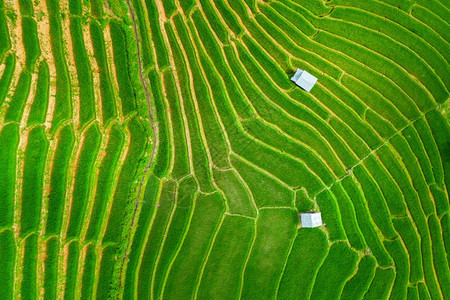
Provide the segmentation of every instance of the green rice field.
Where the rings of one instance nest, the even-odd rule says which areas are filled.
[[[0,299],[250,299],[349,299],[450,299],[450,92],[450,1],[443,0],[0,0]],[[311,93],[299,88],[290,79],[299,67],[319,78]],[[324,224],[316,228],[303,228],[298,214],[311,211],[320,212]]]

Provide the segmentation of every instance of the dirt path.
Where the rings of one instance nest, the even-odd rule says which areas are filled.
[[[130,16],[133,23],[133,30],[137,47],[136,54],[138,59],[140,80],[143,86],[148,108],[148,115],[152,130],[152,138],[148,143],[153,143],[150,157],[139,184],[136,200],[130,223],[127,245],[125,249],[125,253],[120,253],[122,256],[117,275],[121,276],[118,279],[119,283],[123,283],[126,270],[126,265],[133,240],[133,236],[138,215],[139,215],[141,203],[140,199],[143,195],[145,188],[144,183],[145,183],[156,155],[159,144],[158,131],[158,125],[157,125],[155,112],[153,109],[153,103],[151,97],[150,91],[144,71],[143,63],[141,57],[141,53],[139,31],[138,25],[136,21],[136,16],[131,1],[127,0],[127,4]]]

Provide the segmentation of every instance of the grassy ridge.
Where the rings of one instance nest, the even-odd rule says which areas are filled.
[[[91,10],[90,11],[92,15],[96,18],[102,18],[104,13],[103,7],[103,3],[99,0],[94,0],[90,1],[90,6]]]
[[[96,270],[95,268],[96,264],[97,256],[95,252],[95,246],[91,245],[87,247],[85,260],[84,271],[82,276],[82,280],[81,299],[91,299],[94,297],[93,292],[94,286],[96,283],[94,279],[95,274]]]
[[[82,5],[81,0],[69,0],[69,10],[71,14],[76,15],[81,15],[82,11]]]
[[[408,253],[409,259],[409,266],[410,270],[409,275],[409,282],[415,283],[419,281],[423,276],[423,270],[422,261],[419,238],[416,233],[414,229],[413,224],[409,218],[404,218],[400,219],[394,219],[393,222],[396,230],[400,235],[406,247]]]
[[[450,153],[450,148],[448,147],[448,143],[446,143],[447,138],[450,134],[450,123],[446,122],[442,115],[440,115],[435,109],[426,114],[426,121],[428,122],[442,161],[442,166],[444,170],[444,183],[448,190],[450,186],[450,161],[444,158]]]
[[[24,15],[33,15],[34,11],[32,1],[30,0],[19,0],[20,10],[21,14]]]
[[[180,4],[186,15],[187,14],[188,14],[191,9],[193,8],[194,4],[195,4],[193,0],[180,0]]]
[[[366,242],[377,261],[381,266],[386,267],[391,265],[392,261],[386,250],[381,243],[368,210],[367,205],[361,191],[359,191],[357,186],[355,182],[350,178],[345,178],[342,182],[345,189],[347,193],[352,201],[355,208],[356,217],[362,233]]]
[[[334,244],[331,246],[328,254],[319,270],[315,279],[315,284],[311,293],[311,299],[335,299],[340,295],[346,281],[349,276],[353,273],[357,260],[357,254],[349,248],[346,243],[339,242]]]
[[[14,93],[11,97],[11,102],[9,103],[9,107],[5,116],[5,121],[20,122],[25,106],[28,95],[30,90],[31,82],[31,74],[27,71],[22,71],[15,88]]]
[[[70,32],[72,40],[74,57],[77,73],[79,86],[80,108],[80,119],[81,127],[94,118],[95,114],[95,110],[94,95],[92,73],[84,42],[82,27],[82,20],[78,17],[70,16]],[[75,6],[74,1],[70,1],[70,6]],[[73,7],[71,10],[77,11],[81,9]]]
[[[313,280],[317,273],[317,272],[326,256],[329,248],[325,234],[318,229],[312,229],[310,230],[303,230],[299,231],[296,237],[284,271],[280,283],[278,291],[278,296],[280,299],[309,298],[313,287]],[[316,245],[313,249],[307,246],[310,245]]]
[[[181,44],[177,43],[172,27],[166,26],[170,40],[170,45],[173,52],[175,64],[180,73],[179,77],[181,93],[184,101],[184,108],[186,115],[192,116],[194,117],[188,119],[188,126],[189,132],[195,132],[190,136],[191,142],[193,166],[193,171],[199,183],[201,191],[210,192],[214,190],[211,184],[211,179],[209,171],[209,163],[206,152],[199,133],[199,121],[195,109],[192,97],[192,93],[189,82],[190,76],[185,65],[185,59],[181,51],[183,46],[188,56],[192,54],[192,46],[187,37],[187,28],[183,21],[179,16],[175,16],[174,18],[176,29],[180,36]]]
[[[98,279],[97,288],[97,292],[95,296],[98,299],[107,299],[109,295],[111,280],[113,273],[115,261],[115,255],[117,250],[116,246],[109,246],[103,249],[102,256],[100,264],[100,273]]]
[[[9,35],[9,32],[7,24],[7,17],[5,13],[4,7],[3,0],[0,3],[0,61],[2,61],[3,56],[6,51],[11,48],[11,43]]]
[[[248,185],[253,194],[254,199],[258,208],[264,207],[281,206],[288,206],[292,205],[294,196],[292,191],[288,189],[279,182],[266,174],[261,172],[250,166],[241,160],[233,157],[232,160],[232,164]],[[267,188],[264,190],[259,189],[259,185],[263,185]]]
[[[50,38],[56,70],[56,81],[55,110],[52,121],[53,130],[55,130],[63,120],[70,118],[72,114],[71,110],[72,110],[70,99],[69,77],[66,62],[64,49],[63,45],[62,28],[61,28],[59,4],[57,0],[46,0],[49,16],[50,34]]]
[[[407,295],[408,299],[412,299],[417,300],[419,299],[418,287],[416,286],[408,286],[407,293]],[[423,299],[426,299],[424,296]]]
[[[145,2],[147,9],[148,16],[148,20],[150,27],[151,32],[154,32],[151,36],[156,54],[156,61],[159,68],[163,68],[168,65],[168,57],[167,50],[165,47],[159,24],[159,15],[158,10],[154,2],[149,0],[146,0]]]
[[[17,124],[10,124],[3,127],[0,133],[0,145],[6,145],[0,153],[0,167],[2,171],[0,174],[0,194],[2,210],[2,214],[0,214],[0,227],[6,228],[11,227],[13,222],[15,190],[15,179],[16,167],[15,163],[16,157],[16,153],[19,141],[19,129]]]
[[[157,121],[161,124],[158,130],[160,138],[160,146],[158,150],[158,153],[155,159],[154,173],[158,178],[162,178],[166,174],[169,162],[169,135],[166,118],[163,96],[161,93],[160,79],[155,69],[149,72],[149,80],[152,87],[152,95],[155,100],[156,114]]]
[[[33,18],[29,17],[22,17],[22,34],[26,55],[26,66],[29,71],[33,71],[36,61],[39,57],[41,53],[37,33],[37,26],[36,22]]]
[[[434,205],[430,197],[430,194],[424,178],[423,171],[422,171],[417,161],[421,159],[416,154],[412,152],[408,144],[402,139],[398,136],[395,136],[392,140],[392,144],[400,155],[403,161],[406,162],[405,166],[412,178],[412,183],[414,188],[417,192],[423,211],[425,215],[429,215],[434,212]]]
[[[215,113],[212,101],[211,94],[208,89],[207,82],[203,78],[200,66],[194,55],[190,55],[189,53],[194,50],[194,42],[185,38],[185,46],[189,50],[187,58],[191,68],[194,87],[192,95],[196,97],[196,104],[199,110],[195,112],[198,115],[199,125],[202,124],[203,128],[207,128],[209,130],[203,130],[206,140],[204,145],[208,147],[212,162],[217,166],[223,168],[227,167],[229,164],[227,157],[228,148],[223,131],[220,127],[217,114]],[[195,16],[198,15],[196,11]]]
[[[14,271],[15,259],[15,253],[16,249],[14,237],[12,231],[4,231],[0,233],[0,266],[2,266],[0,269],[0,275],[2,279],[0,282],[0,291],[5,297],[9,298],[13,297]]]
[[[37,231],[41,217],[42,193],[44,182],[44,170],[46,161],[46,157],[48,149],[48,142],[43,127],[36,127],[29,132],[27,147],[25,153],[22,196],[21,224],[20,231],[21,236],[24,236],[31,232]]]
[[[376,265],[373,257],[367,255],[360,260],[356,274],[347,281],[341,294],[341,299],[361,299],[368,289],[372,280],[373,280],[375,273],[375,269]]]
[[[387,147],[383,147],[378,150],[378,156],[383,164],[388,167],[391,174],[400,188],[403,192],[403,195],[408,208],[420,232],[423,234],[426,232],[426,225],[425,220],[421,206],[417,195],[413,188],[411,183],[407,179],[407,175],[404,170],[396,159],[392,151]]]
[[[354,168],[354,173],[357,179],[360,183],[363,188],[364,196],[367,200],[369,210],[373,220],[380,230],[382,232],[383,236],[389,239],[396,237],[396,233],[391,223],[389,213],[386,204],[380,191],[373,179],[368,176],[365,168],[361,165]]]
[[[297,190],[295,196],[294,202],[295,206],[299,212],[306,212],[311,210],[314,208],[314,204],[313,200],[309,198],[304,190]]]
[[[406,298],[408,279],[410,271],[407,254],[401,243],[400,239],[396,239],[392,241],[385,241],[384,243],[386,247],[393,259],[395,266],[396,270],[396,274],[395,279],[390,296],[397,299],[404,299]]]
[[[419,283],[418,286],[419,299],[431,299],[431,297],[429,293],[425,284],[423,283]]]
[[[60,130],[56,150],[54,156],[53,169],[50,178],[50,185],[51,189],[48,201],[48,213],[46,230],[46,234],[50,235],[53,234],[57,234],[61,231],[63,211],[66,195],[66,185],[67,171],[70,158],[72,154],[74,143],[74,135],[73,128],[69,125]]]
[[[394,180],[390,176],[389,171],[383,168],[381,164],[372,156],[366,159],[365,164],[367,170],[369,174],[372,178],[376,178],[377,184],[380,190],[389,210],[389,214],[392,216],[406,216],[406,206],[404,202],[402,192],[396,184]],[[383,210],[385,209],[382,201],[379,205],[381,205]],[[381,196],[379,192],[377,196]]]
[[[208,196],[200,195],[196,202],[194,211],[186,237],[168,275],[166,285],[163,294],[165,298],[180,297],[184,298],[194,296],[195,290],[198,283],[198,276],[210,247],[211,241],[221,222],[222,215],[224,211],[224,205],[223,200],[217,192]],[[192,284],[188,284],[193,280]]]
[[[141,159],[148,146],[147,137],[148,132],[146,127],[144,127],[139,119],[133,117],[128,124],[128,128],[131,138],[130,143],[125,161],[123,162],[121,171],[117,181],[117,186],[114,194],[114,198],[108,221],[108,223],[105,234],[102,241],[103,243],[110,242],[118,242],[121,236],[123,218],[129,214],[128,208],[134,207],[134,203],[129,201],[130,194],[134,192],[132,189],[136,173],[141,166]]]
[[[215,0],[214,3],[216,7],[221,15],[223,19],[231,30],[237,35],[241,34],[243,31],[243,29],[238,22],[236,17],[232,12],[230,9],[223,0]]]
[[[235,298],[239,297],[241,285],[241,279],[247,254],[250,248],[254,234],[254,221],[246,218],[226,216],[216,238],[212,249],[205,266],[198,291],[197,296],[203,299],[222,299],[230,297]],[[228,263],[233,261],[233,264]]]
[[[38,247],[36,234],[32,234],[26,239],[25,244],[25,249],[23,267],[23,280],[21,286],[21,297],[24,299],[35,299],[37,290],[36,274],[37,260],[36,261]]]
[[[339,211],[336,197],[330,191],[326,190],[321,193],[317,195],[317,203],[321,208],[321,212],[323,215],[323,220],[327,225],[328,230],[329,234],[329,238],[331,241],[344,240],[346,239],[346,234],[342,222],[342,216]]]
[[[122,111],[124,115],[128,115],[136,110],[135,96],[131,82],[130,77],[128,61],[126,39],[125,32],[120,22],[112,20],[110,23],[111,36],[112,40],[112,44],[114,56],[114,62],[116,70],[116,77],[118,82],[119,90],[119,94],[122,104]]]
[[[442,217],[443,215],[449,211],[449,203],[447,200],[447,196],[444,191],[440,189],[436,186],[431,184],[430,189],[432,194],[435,202],[436,208],[437,213],[438,217]]]
[[[242,122],[243,127],[247,133],[268,145],[279,149],[283,149],[284,152],[293,156],[302,157],[303,162],[316,174],[325,185],[331,185],[335,178],[334,174],[330,171],[325,163],[310,149],[298,141],[293,141],[274,128],[267,127],[261,120],[254,119],[254,120]]]
[[[103,30],[97,21],[92,21],[90,24],[90,28],[91,38],[93,45],[94,52],[94,56],[98,65],[100,74],[100,85],[103,121],[104,124],[108,123],[108,121],[115,117],[117,114],[115,103],[115,98],[112,87],[106,52],[105,46],[105,42],[103,34]]]
[[[59,244],[57,238],[52,238],[47,241],[46,246],[45,268],[44,281],[44,299],[55,299],[57,291],[58,269],[58,260],[57,262],[58,254],[58,248]]]
[[[356,215],[354,207],[352,203],[341,184],[337,184],[332,187],[333,193],[339,201],[337,201],[339,208],[339,210],[342,216],[342,221],[345,233],[349,241],[353,248],[361,251],[367,247],[360,229],[357,223],[356,219]]]
[[[256,212],[252,202],[252,196],[246,189],[242,182],[233,171],[223,171],[215,170],[213,174],[216,181],[217,185],[225,194],[227,203],[228,211],[233,214],[238,214],[252,217],[256,217]]]
[[[47,114],[48,107],[49,89],[49,69],[48,65],[46,61],[42,61],[39,66],[36,92],[30,112],[27,122],[27,125],[30,126],[37,124],[41,124],[45,122]]]
[[[446,295],[450,293],[449,289],[450,277],[449,267],[448,259],[446,259],[446,255],[447,251],[442,240],[442,234],[439,222],[435,215],[431,215],[428,220],[432,243],[433,262],[437,277],[439,285],[443,295]]]
[[[275,293],[280,278],[283,270],[283,264],[289,251],[289,244],[281,241],[292,240],[297,230],[292,225],[298,223],[297,216],[293,210],[283,209],[269,209],[260,211],[256,224],[256,237],[252,247],[249,259],[244,272],[244,283],[242,289],[241,297],[246,298],[266,298]]]
[[[157,207],[151,229],[147,237],[147,242],[143,250],[144,257],[142,259],[141,265],[144,267],[139,270],[138,293],[138,297],[143,297],[152,293],[152,280],[153,270],[157,264],[157,259],[159,248],[163,247],[165,233],[170,224],[170,216],[174,207],[176,192],[176,185],[174,181],[165,181],[162,187],[160,196],[157,203],[156,201],[153,205]]]
[[[189,173],[190,166],[189,165],[189,160],[185,134],[185,129],[183,125],[183,121],[180,109],[180,101],[179,101],[175,82],[172,74],[165,73],[163,78],[163,82],[167,95],[167,99],[169,103],[170,114],[172,126],[173,134],[173,139],[175,148],[174,151],[174,165],[172,171],[172,176],[175,178],[181,178],[185,176]]]
[[[151,217],[154,209],[160,187],[160,181],[153,175],[149,180],[145,189],[145,193],[143,199],[145,202],[141,210],[138,222],[138,225],[131,248],[130,259],[127,269],[123,295],[124,299],[134,299],[136,292],[136,288],[138,283],[138,279],[137,275],[140,274],[139,266],[141,263],[140,255],[144,250],[145,245],[146,231],[151,221]]]
[[[152,292],[155,297],[160,297],[165,283],[165,277],[170,269],[171,263],[175,257],[183,242],[184,236],[187,232],[190,220],[194,209],[196,197],[196,190],[197,186],[192,176],[187,178],[180,182],[178,186],[176,202],[171,216],[171,220],[166,229],[164,245],[160,251],[157,266],[154,271],[153,276]]]
[[[77,168],[75,176],[75,180],[73,193],[73,197],[67,234],[68,238],[79,236],[86,209],[92,190],[91,186],[94,170],[94,164],[101,142],[101,135],[98,124],[94,123],[85,133],[83,143],[81,147],[81,151],[78,157]]]
[[[383,269],[378,267],[375,272],[375,276],[368,290],[363,299],[383,299],[387,298],[390,292],[391,287],[395,277],[395,271],[391,268],[387,269]]]
[[[75,288],[78,271],[78,266],[79,252],[79,243],[75,241],[70,244],[68,249],[67,262],[67,267],[65,287],[64,294],[65,299],[76,299]]]
[[[92,210],[88,228],[85,239],[94,241],[97,240],[100,233],[100,228],[102,221],[105,217],[105,210],[109,199],[108,195],[110,195],[112,191],[114,176],[114,172],[117,166],[124,142],[125,136],[121,129],[117,126],[113,126],[111,130],[106,150],[106,155],[99,168],[99,173],[97,181],[97,186],[94,203]]]

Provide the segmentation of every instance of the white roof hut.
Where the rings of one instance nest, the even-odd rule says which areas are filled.
[[[310,91],[317,81],[317,78],[306,71],[299,69],[298,68],[296,72],[294,75],[291,79],[294,83],[303,89],[308,92]]]
[[[322,220],[320,211],[316,213],[302,213],[301,216],[301,223],[303,228],[310,228],[317,227],[322,225]]]

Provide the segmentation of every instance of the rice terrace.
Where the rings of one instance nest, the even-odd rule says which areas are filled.
[[[0,0],[0,300],[17,299],[350,299],[450,299],[450,235],[449,212],[450,167],[450,0]]]

